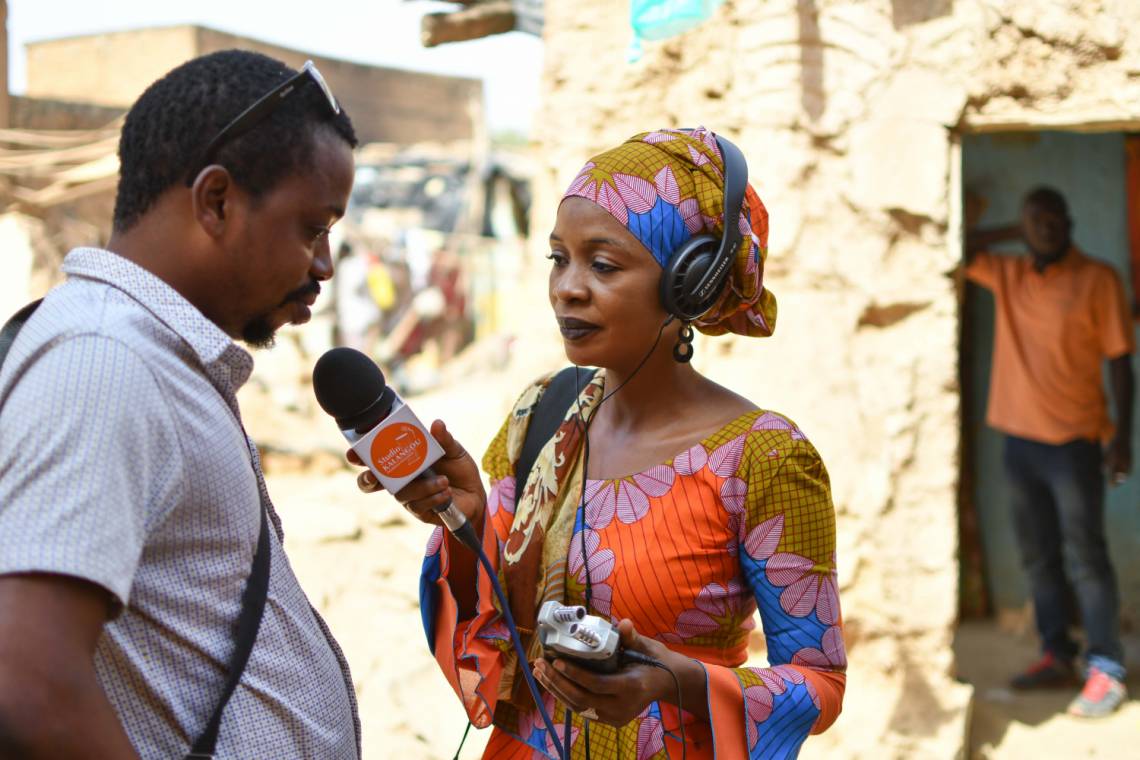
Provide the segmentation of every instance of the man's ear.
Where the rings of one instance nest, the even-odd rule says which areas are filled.
[[[224,233],[233,198],[234,182],[228,171],[220,165],[212,164],[200,171],[191,187],[192,206],[194,218],[202,229],[212,238],[221,238]]]

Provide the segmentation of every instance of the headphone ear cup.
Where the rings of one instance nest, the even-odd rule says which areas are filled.
[[[672,256],[668,264],[663,270],[660,287],[661,302],[666,311],[684,321],[692,321],[709,309],[719,294],[719,289],[711,299],[705,299],[708,303],[699,302],[694,292],[707,270],[714,262],[721,240],[714,236],[705,234],[693,237]]]

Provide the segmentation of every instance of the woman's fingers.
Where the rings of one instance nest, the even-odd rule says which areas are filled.
[[[619,675],[609,675],[596,673],[567,660],[557,659],[553,665],[553,669],[557,675],[580,688],[591,693],[601,695],[615,695],[623,693],[625,685]]]
[[[441,420],[436,419],[429,428],[432,435],[444,451],[446,457],[456,459],[464,457],[467,453],[464,448],[454,437],[447,428],[445,423]]]
[[[668,650],[662,643],[650,638],[644,637],[637,633],[631,620],[623,619],[617,624],[622,647],[628,649],[660,659]]]
[[[535,665],[534,672],[537,680],[555,697],[574,712],[581,712],[591,706],[589,695],[562,676],[547,661],[540,661]]]
[[[384,490],[382,486],[373,473],[369,470],[365,470],[357,476],[357,483],[359,490],[365,493],[372,493],[378,491]]]
[[[418,519],[431,525],[440,525],[441,521],[435,511],[452,501],[453,497],[448,478],[443,475],[433,475],[425,477],[420,477],[407,484],[393,496]],[[357,486],[363,493],[372,493],[384,490],[384,487],[369,468],[357,475]],[[463,449],[446,430],[444,424],[437,420],[432,430],[436,430],[447,440],[445,450],[449,450],[469,459]],[[362,465],[361,457],[354,450],[350,449],[346,452],[346,458],[351,464]]]
[[[631,620],[627,618],[625,618],[618,622],[618,629],[621,645],[626,648],[635,647],[639,642],[639,637]]]
[[[435,510],[444,506],[452,499],[447,478],[440,476],[427,478],[420,478],[408,484],[395,495],[396,499],[411,513],[418,519],[424,522],[435,525],[442,524]]]
[[[442,495],[444,502],[449,496],[449,483],[446,477],[437,475],[433,477],[420,477],[405,485],[401,490],[394,494],[395,498],[404,505],[414,502],[425,501]]]

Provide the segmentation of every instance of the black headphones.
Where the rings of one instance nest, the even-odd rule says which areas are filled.
[[[711,308],[723,291],[742,240],[739,228],[739,219],[748,179],[747,163],[741,151],[731,141],[716,135],[724,166],[724,226],[721,238],[708,234],[694,236],[672,255],[664,269],[660,283],[660,295],[662,304],[668,313],[684,322],[691,322]]]

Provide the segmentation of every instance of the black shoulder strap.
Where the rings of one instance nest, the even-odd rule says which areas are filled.
[[[24,325],[39,306],[44,299],[40,298],[27,304],[9,318],[0,330],[0,365],[2,365],[16,337]]]
[[[203,731],[186,756],[186,760],[208,760],[213,757],[214,746],[218,744],[218,730],[221,726],[221,715],[242,678],[261,625],[261,617],[266,609],[266,598],[269,593],[269,522],[263,504],[261,510],[261,527],[258,539],[258,547],[253,556],[253,568],[242,592],[242,612],[238,616],[234,634],[235,642],[234,655],[229,664],[229,673],[220,698]],[[26,322],[44,299],[37,299],[12,315],[0,330],[0,366],[8,356],[8,351]]]
[[[205,728],[193,746],[185,760],[207,760],[213,758],[222,715],[245,669],[260,627],[269,585],[270,565],[269,531],[266,508],[262,504],[260,521],[259,538],[253,561],[251,572],[242,595],[242,607],[235,628],[234,638],[236,642],[223,692]],[[42,297],[26,305],[10,317],[0,330],[0,364],[1,366],[21,329],[42,302]]]
[[[256,639],[263,615],[268,590],[270,571],[270,556],[269,533],[266,508],[262,504],[259,537],[251,572],[242,595],[242,607],[235,629],[236,647],[231,659],[228,675],[220,698],[205,728],[193,745],[185,760],[209,760],[213,758],[223,713],[243,674]]]
[[[570,406],[596,373],[596,369],[585,370],[572,366],[560,371],[551,381],[539,400],[530,420],[519,459],[515,465],[516,483],[516,503],[520,497],[539,452],[557,430]]]

